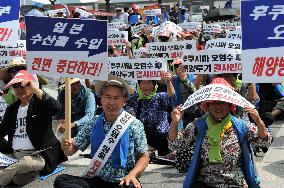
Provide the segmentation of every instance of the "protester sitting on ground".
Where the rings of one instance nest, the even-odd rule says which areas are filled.
[[[22,186],[34,180],[39,174],[44,175],[52,173],[56,168],[58,164],[67,160],[67,158],[62,150],[61,151],[60,143],[55,136],[52,129],[52,116],[62,107],[58,102],[36,86],[32,75],[25,70],[20,70],[15,76],[5,87],[11,87],[14,89],[16,97],[20,99],[7,108],[3,119],[0,125],[0,141],[8,134],[8,144],[4,153],[8,153],[10,157],[18,159],[19,161],[3,169],[0,169],[0,186],[5,186],[12,182],[17,185]],[[34,152],[39,151],[44,150],[36,154]]]
[[[95,115],[96,109],[96,102],[95,97],[93,93],[90,89],[86,87],[81,84],[81,79],[77,78],[72,78],[70,79],[71,87],[71,137],[75,137],[78,133],[85,125],[89,124]],[[62,109],[55,115],[54,119],[58,120],[59,131],[62,133],[65,131],[65,113],[64,109]],[[65,89],[64,89],[59,92],[58,96],[58,100],[62,106],[65,106]],[[61,86],[65,88],[65,84]]]
[[[0,80],[3,80],[6,85],[20,70],[26,70],[27,68],[26,59],[25,61],[22,57],[19,57],[12,59],[8,64],[0,69]],[[9,105],[13,104],[16,100],[17,102],[17,98],[15,95],[14,91],[10,88],[5,89],[1,88],[2,89],[4,94],[2,96],[7,103]],[[39,86],[39,81],[37,75],[34,74],[33,77],[36,85]]]
[[[96,88],[98,93],[102,96],[101,101],[104,112],[97,118],[94,117],[91,122],[82,129],[74,139],[65,139],[62,143],[62,148],[67,155],[73,155],[79,150],[84,151],[91,143],[91,155],[99,166],[95,172],[94,166],[91,171],[82,177],[67,175],[61,175],[57,177],[54,183],[54,188],[75,187],[73,188],[86,187],[113,188],[121,188],[120,184],[125,186],[122,187],[141,187],[138,178],[147,166],[149,162],[149,157],[146,137],[143,124],[136,118],[124,111],[123,107],[129,95],[127,83],[122,78],[115,76],[109,76],[108,81],[100,81],[96,82]],[[120,132],[116,127],[121,124],[121,129],[126,130]],[[104,149],[101,153],[100,146],[104,145]],[[106,163],[102,162],[103,158]],[[110,133],[112,137],[108,137]]]
[[[171,73],[165,72],[162,77],[164,78],[167,86],[167,92],[161,92],[157,93],[158,86],[157,85],[157,81],[151,80],[138,80],[137,92],[130,96],[129,100],[127,102],[126,107],[127,111],[134,113],[136,118],[142,121],[144,125],[147,138],[149,145],[158,151],[158,155],[163,156],[168,154],[171,152],[168,148],[168,142],[167,140],[169,129],[170,120],[169,113],[172,109],[175,98],[175,92],[172,83]]]
[[[188,125],[184,131],[178,134],[178,123],[181,119],[182,111],[182,106],[179,106],[173,110],[171,115],[172,119],[169,137],[169,147],[173,150],[190,149],[194,143],[196,145],[187,176],[184,183],[184,187],[189,187],[193,188],[200,187],[259,187],[255,181],[254,170],[249,167],[250,157],[250,147],[249,143],[252,143],[267,147],[271,144],[272,136],[267,132],[266,128],[257,111],[250,107],[245,107],[245,109],[251,116],[255,123],[251,123],[235,118],[230,112],[235,111],[235,105],[221,101],[203,101],[201,104],[203,110],[207,112],[205,116]],[[223,78],[215,78],[212,82],[212,84],[223,84],[227,87],[233,89]]]
[[[44,5],[43,3],[37,2],[33,5],[31,12],[30,10],[26,15],[27,16],[32,16],[41,17],[45,17],[44,12],[45,12]]]
[[[277,103],[275,107],[272,111],[271,114],[272,115],[274,119],[280,119],[282,118],[283,120],[284,114],[284,102],[282,99],[282,101]]]
[[[192,93],[196,91],[194,84],[190,78],[188,74],[186,74],[184,69],[183,60],[181,59],[177,59],[173,61],[172,65],[174,66],[174,70],[176,71],[176,76],[173,77],[173,84],[175,91],[176,95],[176,99],[174,105],[175,108],[181,104],[184,104],[185,102]],[[183,114],[182,118],[184,127],[194,120],[196,118],[200,117],[201,115],[199,108],[197,105],[193,105],[184,111]]]

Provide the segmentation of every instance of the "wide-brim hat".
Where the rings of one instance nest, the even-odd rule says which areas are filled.
[[[129,89],[128,84],[123,78],[113,75],[108,75],[108,81],[97,81],[95,84],[95,90],[99,95],[103,95],[102,94],[103,87],[104,88],[108,86],[117,86],[123,88],[125,88],[127,92],[127,96],[129,96]]]
[[[4,80],[2,79],[7,78],[8,70],[9,68],[21,66],[21,67],[25,67],[26,69],[27,65],[26,62],[21,56],[20,58],[16,58],[12,60],[5,66],[0,68],[0,80]]]
[[[176,59],[170,64],[175,65],[179,65],[184,63],[185,62],[181,59]]]

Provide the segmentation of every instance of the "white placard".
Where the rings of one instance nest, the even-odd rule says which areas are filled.
[[[154,16],[161,15],[161,9],[151,9],[149,10],[144,10],[144,15],[147,16]]]
[[[177,25],[183,28],[183,29],[189,32],[193,32],[201,29],[202,27],[202,26],[200,22],[185,22],[187,21],[184,22]]]
[[[108,45],[125,45],[125,44],[128,40],[128,32],[126,31],[108,31]]]
[[[138,58],[134,59],[120,58],[109,58],[109,73],[112,75],[116,75],[125,79],[126,80],[160,80],[161,78],[161,74],[165,71],[167,70],[167,63],[162,59]]]
[[[222,101],[237,105],[244,108],[245,107],[250,107],[254,108],[254,105],[253,105],[243,97],[239,94],[231,89],[222,84],[210,84],[205,86],[198,90],[188,97],[188,98],[184,104],[183,107],[184,110],[195,104],[199,103],[203,101]]]
[[[26,59],[26,41],[24,40],[18,40],[18,41],[17,45],[9,46],[0,46],[0,67],[5,66],[12,60],[17,57],[24,57],[22,58]]]

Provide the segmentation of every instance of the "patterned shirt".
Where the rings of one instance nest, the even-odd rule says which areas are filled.
[[[110,157],[105,165],[102,169],[98,176],[103,180],[108,182],[117,183],[131,171],[134,167],[141,154],[145,153],[148,149],[146,137],[143,124],[139,120],[135,119],[129,126],[129,148],[127,161],[126,168],[124,169],[112,168],[112,158]],[[95,118],[91,123],[84,126],[84,127],[78,134],[74,139],[75,145],[79,150],[84,151],[89,145],[91,140],[93,128],[96,124],[97,118]],[[108,122],[104,119],[104,130],[106,135],[111,128],[112,124]]]
[[[127,102],[126,107],[127,110],[135,113],[137,118],[138,119],[142,121],[145,127],[146,134],[157,135],[167,133],[169,132],[169,126],[168,115],[172,108],[174,101],[175,97],[171,97],[165,92],[161,92],[156,94],[153,98],[148,100],[149,99],[138,100],[138,93],[136,92],[131,96]]]
[[[200,157],[201,161],[197,178],[197,181],[202,182],[208,185],[220,188],[242,187],[247,187],[244,175],[242,171],[241,156],[241,151],[236,132],[232,126],[231,128],[226,131],[224,136],[221,141],[221,155],[224,162],[222,163],[209,163],[209,145],[207,135],[207,129],[206,127],[205,136],[202,145],[200,153]],[[189,124],[183,132],[179,133],[177,139],[169,141],[169,148],[172,150],[192,150],[192,146],[194,145],[198,130],[194,123]],[[272,137],[269,133],[268,139],[263,139],[258,136],[258,130],[257,126],[253,123],[247,123],[248,131],[246,137],[250,143],[258,146],[269,147],[272,141]]]

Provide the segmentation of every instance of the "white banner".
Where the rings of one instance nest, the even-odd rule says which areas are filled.
[[[179,26],[185,30],[189,32],[193,32],[201,29],[202,27],[201,23],[199,22],[185,22],[187,21],[184,22],[177,25]]]
[[[239,30],[229,31],[227,33],[226,38],[233,39],[240,39],[241,41],[242,37],[241,29],[237,29]]]
[[[18,160],[7,156],[8,155],[4,155],[4,154],[0,152],[0,167],[6,167],[11,165],[17,162],[18,162]]]
[[[178,35],[178,33],[182,31],[182,28],[174,23],[169,21],[167,21],[161,24],[161,25],[154,29],[153,28],[152,34],[153,36],[157,36],[161,34],[162,33],[167,32],[171,32],[177,35]]]
[[[136,58],[140,58],[143,54],[147,55],[148,51],[148,49],[146,48],[141,48],[133,50],[133,53]]]
[[[55,77],[64,77],[77,78],[97,80],[107,80],[108,70],[107,64],[104,63],[108,56],[107,52],[102,53],[97,55],[89,56],[89,52],[79,52],[81,51],[75,52],[75,51],[71,53],[67,51],[54,51],[50,52],[36,51],[30,51],[27,59],[28,69],[30,73],[48,76]],[[51,58],[50,53],[53,53]]]
[[[184,71],[189,74],[214,74],[231,73],[242,73],[242,63],[240,62],[232,63],[234,62],[228,63],[212,62],[210,63],[184,63]]]
[[[15,44],[16,42],[17,44],[18,39],[19,21],[17,20],[12,20],[14,21],[9,21],[0,23],[0,45],[10,46]]]
[[[202,32],[207,33],[221,33],[222,31],[222,29],[220,25],[218,24],[205,24],[203,25],[203,29],[204,31]]]
[[[138,35],[141,34],[144,29],[147,29],[152,27],[146,24],[141,24],[139,25],[133,26],[132,25],[131,30],[134,35]]]
[[[216,22],[214,23],[220,25],[223,30],[228,30],[233,31],[237,29],[237,27],[241,26],[241,23],[239,22]]]
[[[121,22],[110,22],[112,23],[108,23],[108,30],[109,28],[116,29],[121,29],[126,28],[126,24]]]
[[[126,80],[160,80],[162,72],[167,71],[167,63],[162,59],[139,58],[134,59],[118,58],[109,58],[109,73],[112,75],[116,75],[125,79]]]
[[[221,49],[219,48],[226,49],[232,49],[239,50],[240,52],[241,48],[241,40],[237,40],[237,39],[235,40],[223,38],[216,38],[218,39],[213,39],[206,42],[206,46],[205,49]]]
[[[179,58],[183,58],[184,54],[187,52],[195,51],[196,49],[196,41],[194,40],[183,40],[185,41],[166,42],[161,42],[147,43],[146,46],[147,50],[148,48],[147,57],[150,58],[162,58],[166,60],[173,60]]]
[[[149,10],[144,10],[144,15],[147,16],[154,16],[161,15],[161,9],[151,9]]]
[[[238,62],[236,52],[236,50],[227,49],[223,50],[219,50],[215,49],[217,50],[206,50],[198,51],[186,52],[183,59],[185,63],[223,63],[221,64],[229,63],[233,63]]]
[[[24,40],[18,40],[18,41],[17,45],[9,46],[0,46],[0,67],[5,66],[13,59],[17,57],[24,57],[22,58],[26,59],[26,41]]]
[[[245,83],[279,83],[283,82],[284,78],[284,57],[283,53],[284,51],[284,47],[272,47],[274,48],[252,49],[242,51],[242,55],[243,61],[243,65],[244,69],[242,78]]]
[[[128,32],[126,31],[108,31],[108,45],[125,45],[126,41],[128,41]]]
[[[222,84],[210,84],[203,87],[195,92],[191,95],[190,95],[186,101],[183,106],[183,110],[184,110],[195,104],[199,103],[203,101],[222,101],[237,105],[244,108],[245,107],[250,107],[254,108],[254,105],[253,105],[238,93],[227,87]]]

